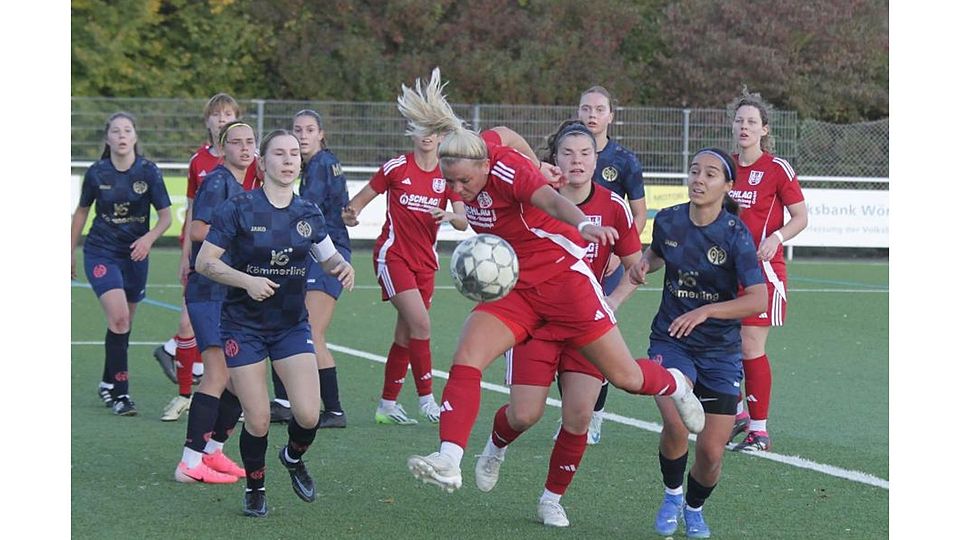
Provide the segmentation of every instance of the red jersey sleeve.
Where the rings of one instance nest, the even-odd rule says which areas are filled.
[[[636,225],[629,207],[623,199],[613,194],[613,195],[623,207],[623,211],[616,210],[614,224],[619,236],[618,240],[614,244],[613,251],[617,256],[622,257],[636,253],[642,250],[642,245]]]
[[[381,194],[387,191],[390,187],[391,180],[393,171],[400,170],[404,170],[406,163],[407,155],[401,155],[384,163],[377,171],[368,183],[374,191]]]
[[[778,165],[783,169],[785,181],[780,182],[777,187],[777,194],[784,207],[805,201],[799,183],[798,176],[790,164],[785,159],[778,157],[774,157],[773,162]]]
[[[199,176],[199,172],[198,161],[195,154],[193,158],[190,161],[188,168],[187,186],[186,195],[187,199],[195,199],[196,193],[199,186],[198,178]]]
[[[521,202],[531,204],[532,194],[538,189],[548,184],[543,176],[528,159],[513,148],[495,145],[491,147],[488,141],[488,149],[490,161],[490,176],[494,176],[511,185],[514,197]]]
[[[488,146],[494,145],[499,146],[503,144],[500,135],[496,131],[490,130],[485,130],[480,133],[481,138],[486,142]]]

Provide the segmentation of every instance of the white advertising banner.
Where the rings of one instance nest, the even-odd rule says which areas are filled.
[[[844,190],[828,189],[804,189],[803,193],[807,203],[808,213],[808,224],[805,230],[786,244],[795,246],[832,247],[864,247],[889,248],[889,191]]]

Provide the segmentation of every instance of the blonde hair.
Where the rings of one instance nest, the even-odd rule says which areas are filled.
[[[742,85],[741,94],[728,104],[728,110],[731,121],[735,118],[737,111],[744,106],[750,106],[756,108],[760,114],[762,126],[769,127],[769,116],[773,109],[771,105],[764,101],[759,93],[750,93],[746,85]],[[767,152],[773,151],[775,141],[769,129],[768,134],[761,137],[760,144],[761,150]]]
[[[443,139],[438,149],[438,155],[443,165],[462,159],[487,159],[488,153],[486,145],[479,134],[465,127],[465,122],[456,115],[443,94],[443,89],[447,84],[442,82],[439,68],[434,68],[429,82],[425,85],[417,78],[413,88],[401,84],[401,95],[397,97],[398,109],[409,125],[405,134],[421,137],[437,134],[443,135]]]

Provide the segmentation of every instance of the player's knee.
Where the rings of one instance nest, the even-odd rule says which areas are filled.
[[[259,411],[255,412],[251,411],[244,411],[244,428],[247,432],[256,437],[262,437],[268,434],[270,422],[269,410],[263,412]]]
[[[588,410],[566,411],[563,415],[563,426],[566,431],[575,435],[581,435],[587,433],[592,416],[592,409]]]
[[[320,403],[317,399],[315,403],[305,404],[291,403],[291,411],[297,424],[305,428],[309,428],[317,425],[319,421],[319,415]]]
[[[130,331],[131,322],[129,314],[119,314],[108,317],[108,327],[110,331],[116,334],[124,334]]]
[[[512,428],[518,431],[525,431],[537,423],[543,415],[543,407],[517,407],[511,406],[508,410],[508,420]]]

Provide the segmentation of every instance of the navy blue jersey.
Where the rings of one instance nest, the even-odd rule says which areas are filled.
[[[346,183],[341,164],[334,154],[329,149],[323,149],[315,154],[307,164],[302,172],[299,192],[300,196],[315,203],[322,211],[327,224],[327,231],[339,251],[350,250],[350,243],[348,233],[341,214],[343,208],[349,203],[349,196]]]
[[[289,329],[306,320],[305,296],[306,278],[310,246],[327,237],[325,220],[320,210],[315,204],[295,195],[287,208],[274,208],[261,188],[253,191],[241,193],[229,199],[216,209],[212,226],[205,240],[224,249],[230,255],[232,267],[247,274],[267,278],[280,285],[272,296],[261,302],[254,301],[244,289],[229,287],[222,314],[223,327],[240,327],[258,334],[270,333]]]
[[[599,154],[593,180],[608,189],[629,200],[637,200],[645,197],[642,163],[636,155],[610,138],[607,144]]]
[[[192,208],[193,214],[191,219],[212,225],[215,211],[222,203],[233,196],[243,192],[243,187],[226,167],[222,164],[206,175],[195,195],[195,199]],[[194,271],[196,258],[203,242],[193,242],[190,260],[190,268],[191,272],[185,292],[185,298],[191,302],[216,301],[223,301],[226,295],[227,287],[208,278]],[[224,254],[223,261],[230,265],[229,254]]]
[[[94,163],[85,173],[79,203],[79,207],[89,207],[95,202],[95,217],[84,244],[84,251],[94,254],[124,258],[129,258],[131,251],[129,246],[149,231],[150,206],[160,210],[171,205],[159,168],[152,162],[137,155],[132,166],[126,171],[117,171],[108,157]]]
[[[724,210],[714,222],[704,227],[695,226],[689,218],[689,202],[663,209],[656,216],[650,248],[665,261],[663,294],[659,310],[651,326],[651,339],[671,341],[690,351],[731,352],[740,350],[740,320],[709,318],[694,328],[690,335],[680,340],[669,336],[668,328],[675,318],[700,306],[736,299],[738,292],[738,284],[744,287],[764,283],[757,257],[756,249],[749,231],[738,217]]]

